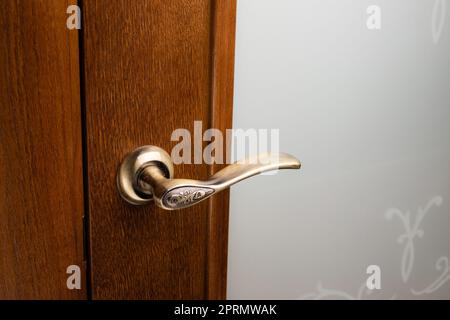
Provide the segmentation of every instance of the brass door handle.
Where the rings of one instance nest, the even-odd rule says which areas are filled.
[[[240,181],[263,172],[280,169],[300,169],[301,163],[294,157],[286,153],[272,154],[261,154],[229,165],[215,174],[205,181],[186,179],[173,179],[174,168],[171,158],[163,149],[153,146],[145,146],[137,149],[127,155],[123,161],[117,173],[117,184],[120,195],[128,202],[135,205],[142,205],[154,201],[157,206],[167,210],[179,209],[191,206]]]

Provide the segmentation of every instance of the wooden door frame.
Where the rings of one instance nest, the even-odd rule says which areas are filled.
[[[229,192],[224,192],[214,196],[207,202],[172,213],[154,207],[136,208],[126,204],[119,198],[115,185],[115,172],[124,155],[138,146],[152,144],[170,151],[170,131],[176,128],[191,128],[195,119],[208,123],[208,128],[216,128],[224,132],[232,126],[236,0],[180,0],[168,2],[161,0],[111,3],[107,0],[85,0],[81,2],[83,14],[82,47],[83,80],[85,96],[83,104],[85,118],[87,193],[89,223],[90,285],[93,299],[226,299],[226,286]],[[175,168],[177,177],[203,179],[219,170],[222,165],[180,165]]]
[[[2,29],[0,36],[0,144],[0,299],[86,299],[86,286],[82,284],[80,289],[71,290],[67,287],[68,267],[74,265],[80,268],[80,277],[84,276],[83,223],[83,187],[78,35],[77,30],[70,30],[66,27],[67,7],[72,4],[77,4],[75,0],[48,0],[44,1],[0,1],[0,25]]]
[[[218,129],[222,132],[232,128],[234,77],[235,43],[236,16],[237,4],[236,0],[215,1],[213,31],[213,45],[212,56],[213,62],[211,116],[211,127]],[[210,198],[208,241],[207,294],[207,299],[226,299],[227,272],[228,233],[229,209],[229,189]],[[224,165],[211,165],[211,175],[222,169]],[[224,153],[229,157],[230,142],[226,141]]]

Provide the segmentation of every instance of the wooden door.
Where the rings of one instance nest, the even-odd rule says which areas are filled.
[[[83,2],[84,25],[83,34],[83,54],[85,97],[87,170],[88,180],[90,268],[92,298],[97,299],[190,299],[225,298],[228,206],[228,193],[223,193],[193,207],[169,213],[154,206],[133,207],[124,202],[117,193],[115,178],[118,167],[125,154],[140,146],[151,144],[169,150],[177,143],[170,141],[172,131],[178,128],[193,130],[194,120],[202,121],[206,129],[212,126],[223,130],[231,126],[234,54],[235,1],[224,0],[126,1],[91,0]],[[205,179],[219,167],[193,164],[176,166],[175,170],[178,177]]]
[[[4,32],[0,33],[0,101],[0,245],[2,258],[0,262],[0,298],[21,299],[210,299],[225,298],[226,281],[228,217],[228,193],[224,192],[194,207],[169,213],[153,206],[133,207],[123,202],[117,191],[115,177],[119,165],[125,154],[139,146],[151,144],[169,150],[177,143],[170,141],[172,131],[178,128],[192,129],[195,121],[202,121],[204,130],[214,127],[223,130],[231,128],[236,0],[150,0],[128,1],[92,0],[67,1],[59,0],[9,0],[0,2],[0,22]],[[177,177],[204,179],[220,169],[220,165],[186,165],[175,166]],[[82,30],[67,30],[67,6],[78,4],[82,11]],[[68,290],[66,268],[71,265],[81,266],[83,280],[81,290]]]

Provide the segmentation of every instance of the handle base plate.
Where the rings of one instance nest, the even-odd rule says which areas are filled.
[[[155,146],[143,146],[126,155],[117,173],[117,185],[119,193],[124,200],[133,205],[144,205],[154,201],[151,192],[145,193],[140,192],[137,186],[140,174],[144,168],[150,165],[157,165],[168,179],[172,179],[174,175],[174,168],[170,157],[165,150]]]

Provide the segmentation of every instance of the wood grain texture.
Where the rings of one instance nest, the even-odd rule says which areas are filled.
[[[218,129],[225,133],[227,129],[231,129],[232,125],[234,74],[235,40],[236,18],[236,0],[214,1],[213,37],[212,92],[211,127]],[[210,198],[208,242],[207,299],[226,299],[227,271],[228,229],[229,207],[229,188],[227,190]],[[230,160],[231,141],[226,141],[221,158]],[[210,169],[211,176],[227,165],[213,164]]]
[[[86,297],[86,289],[83,282],[81,290],[68,290],[66,284],[66,268],[74,263],[83,269],[83,246],[82,225],[83,205],[81,128],[77,31],[69,31],[66,27],[66,9],[70,1],[52,0],[38,1],[0,1],[0,98],[0,299],[82,299]]]
[[[229,127],[225,120],[216,121],[212,114],[220,118],[220,95],[230,91],[221,88],[229,71],[222,71],[216,50],[222,50],[215,40],[214,22],[217,8],[227,7],[226,1],[190,0],[113,2],[106,0],[85,0],[83,6],[85,28],[84,32],[89,195],[91,269],[93,299],[203,299],[222,295],[210,283],[214,278],[221,282],[216,288],[223,288],[227,280],[221,276],[211,276],[208,271],[223,262],[224,250],[214,258],[216,246],[209,246],[209,241],[222,241],[216,248],[223,249],[223,235],[218,235],[217,218],[209,219],[211,202],[206,201],[186,209],[170,212],[152,206],[134,207],[126,204],[118,195],[115,180],[116,170],[126,153],[142,145],[153,144],[170,151],[177,142],[170,141],[173,130],[184,127],[192,132],[196,120],[203,121],[204,131],[214,123]],[[175,177],[206,179],[213,170],[207,165],[182,164],[175,167]],[[227,208],[215,207],[222,212],[217,217],[227,216]],[[221,81],[215,81],[217,75]]]

